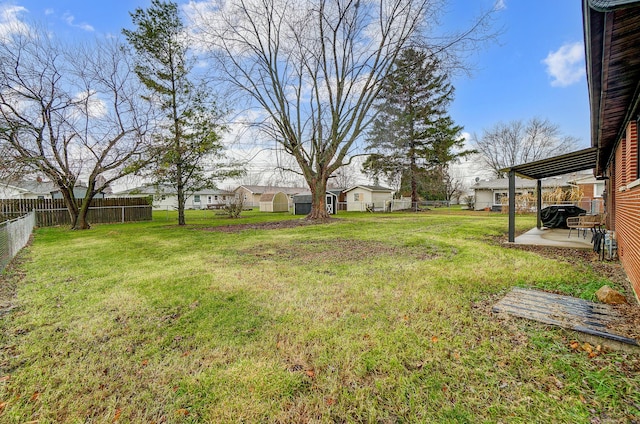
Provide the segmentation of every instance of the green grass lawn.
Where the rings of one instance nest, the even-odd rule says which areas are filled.
[[[577,334],[527,321],[491,315],[491,305],[513,286],[540,287],[590,299],[605,281],[586,263],[569,263],[521,250],[502,247],[497,241],[507,230],[507,216],[444,210],[420,213],[376,214],[341,213],[335,221],[326,224],[264,229],[254,225],[242,231],[216,231],[218,226],[301,219],[292,215],[246,212],[236,221],[201,211],[189,213],[186,227],[178,228],[172,215],[161,212],[149,223],[96,226],[88,231],[74,232],[58,228],[38,228],[33,244],[20,256],[19,265],[5,275],[4,285],[17,281],[16,308],[0,318],[0,422],[12,423],[209,422],[347,422],[388,423],[439,422],[538,423],[635,422],[640,419],[640,355],[605,350],[594,355],[571,347]],[[534,217],[517,217],[519,231],[534,226]]]

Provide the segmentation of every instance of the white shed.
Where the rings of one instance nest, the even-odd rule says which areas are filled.
[[[393,198],[393,190],[385,187],[368,185],[357,185],[345,191],[347,206],[347,211],[364,211],[368,210],[385,211]]]
[[[289,210],[289,198],[285,193],[281,192],[277,192],[273,193],[264,193],[260,198],[260,212],[285,212]]]

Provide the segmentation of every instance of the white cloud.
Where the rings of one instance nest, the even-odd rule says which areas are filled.
[[[12,34],[28,32],[28,26],[20,20],[20,15],[28,11],[26,8],[19,6],[8,4],[0,4],[0,40],[6,39],[8,37]]]
[[[464,143],[460,150],[473,150],[474,148],[471,141],[472,137],[470,133],[465,131],[464,131],[460,133],[460,138],[464,138]]]
[[[75,21],[75,17],[67,12],[67,13],[64,14],[62,18],[69,26],[81,29],[89,32],[93,32],[94,31],[94,27],[88,24],[83,22],[84,23],[76,24]]]
[[[584,59],[584,48],[582,42],[577,42],[573,43],[567,43],[561,46],[557,51],[551,52],[548,55],[542,62],[547,66],[547,72],[552,78],[551,85],[558,87],[565,87],[580,81],[585,74]]]
[[[98,97],[96,91],[92,91],[86,92],[86,91],[77,94],[74,99],[79,108],[82,112],[83,115],[88,116],[94,118],[101,118],[107,115],[108,111],[105,102]]]
[[[496,11],[498,11],[507,9],[506,0],[496,0],[493,8]]]

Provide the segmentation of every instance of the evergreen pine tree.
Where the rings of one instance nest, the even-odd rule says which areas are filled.
[[[238,171],[222,171],[220,165],[213,162],[224,157],[219,135],[223,128],[219,123],[221,119],[221,112],[206,86],[194,83],[192,76],[194,61],[190,54],[185,29],[176,3],[159,0],[152,0],[149,9],[137,9],[131,15],[135,30],[122,30],[126,38],[137,54],[136,74],[150,92],[149,100],[158,106],[161,112],[160,126],[156,139],[159,159],[154,174],[155,183],[169,185],[176,190],[178,201],[178,225],[185,225],[185,200],[193,192],[214,186],[213,178],[236,174]]]
[[[401,187],[411,192],[412,202],[418,202],[421,183],[429,181],[433,184],[434,176],[440,176],[446,165],[455,159],[471,152],[455,152],[462,147],[465,140],[460,137],[461,127],[456,125],[448,114],[447,108],[453,100],[454,90],[438,61],[431,59],[425,52],[412,48],[404,50],[396,61],[394,70],[384,83],[375,107],[377,115],[369,135],[367,150],[371,153],[363,165],[364,172],[374,177],[385,176],[389,181],[401,179]]]

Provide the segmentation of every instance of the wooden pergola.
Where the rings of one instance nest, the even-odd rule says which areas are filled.
[[[591,169],[595,168],[597,159],[598,148],[593,147],[574,152],[550,158],[506,168],[500,171],[508,173],[509,185],[508,201],[509,217],[509,242],[515,242],[515,175],[526,178],[537,180],[537,187],[536,191],[537,201],[537,228],[541,228],[542,224],[541,221],[542,189],[541,179]]]

